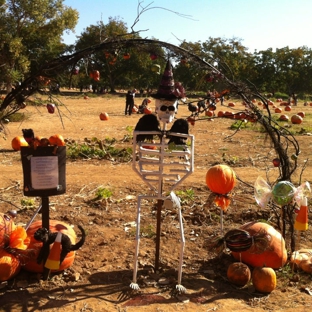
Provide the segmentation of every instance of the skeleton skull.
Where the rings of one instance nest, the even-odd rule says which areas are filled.
[[[176,99],[172,100],[162,99],[156,99],[155,106],[155,111],[159,120],[160,121],[164,123],[171,123],[174,119],[175,113],[177,112],[178,106],[178,100]]]

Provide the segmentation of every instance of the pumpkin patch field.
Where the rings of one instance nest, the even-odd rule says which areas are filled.
[[[39,247],[32,240],[31,248],[11,253],[2,267],[0,254],[0,311],[80,311],[120,311],[159,311],[287,311],[308,312],[312,307],[312,275],[301,268],[290,264],[282,250],[280,258],[272,255],[273,250],[281,250],[284,246],[280,239],[281,229],[272,210],[268,207],[261,208],[255,200],[254,185],[257,178],[262,177],[272,184],[278,175],[280,163],[274,150],[264,131],[253,121],[234,119],[231,112],[244,112],[244,107],[240,100],[230,99],[217,106],[215,112],[194,117],[189,124],[189,131],[194,137],[194,172],[173,190],[181,202],[185,241],[182,271],[182,283],[187,293],[179,293],[174,289],[177,282],[181,242],[178,209],[173,205],[163,205],[160,215],[161,224],[158,270],[154,270],[156,256],[157,200],[145,199],[141,200],[141,237],[138,258],[138,276],[139,292],[129,288],[133,278],[137,209],[137,195],[154,194],[133,169],[132,144],[133,131],[142,114],[124,115],[125,94],[86,95],[63,90],[53,114],[45,106],[28,104],[18,112],[24,114],[24,120],[7,123],[0,139],[0,249],[9,232],[26,226],[33,217],[36,226],[43,215],[36,213],[41,204],[41,197],[24,196],[23,169],[19,144],[25,145],[24,140],[14,139],[22,136],[22,129],[32,129],[39,142],[49,142],[50,137],[66,147],[66,192],[49,197],[49,217],[70,228],[72,243],[81,239],[80,225],[86,233],[85,243],[79,250],[71,251],[70,258],[64,260],[68,265],[64,270],[52,271],[46,279],[39,270],[28,269],[35,266]],[[303,182],[312,182],[312,107],[302,102],[286,111],[277,101],[273,104],[281,110],[272,109],[272,115],[278,124],[293,133],[300,146],[300,154],[295,160],[299,166],[291,179],[296,188]],[[208,182],[207,171],[215,165],[225,165],[231,168],[231,184],[225,195],[226,209],[222,212],[210,190],[215,188],[217,193],[222,193],[216,174],[211,169]],[[311,220],[308,229],[296,232],[296,249],[312,249]],[[246,231],[248,222],[267,222],[256,238]],[[191,114],[187,106],[180,103],[176,117],[187,119]],[[258,260],[257,267],[239,262],[248,262],[248,247],[252,249],[252,257]],[[289,227],[287,224],[285,243],[289,260],[291,255]],[[14,220],[14,226],[4,228],[4,215]],[[311,208],[312,196],[308,195],[308,218],[312,218]],[[307,253],[307,265],[312,267],[312,251]],[[140,105],[143,99],[136,95],[135,104]],[[157,137],[149,151],[153,154],[157,141]],[[7,279],[8,273],[16,269],[11,278]],[[237,236],[245,243],[237,245]],[[271,225],[276,231],[265,231]],[[154,112],[154,100],[149,105]],[[41,96],[32,99],[36,104]],[[281,114],[289,117],[280,120]]]

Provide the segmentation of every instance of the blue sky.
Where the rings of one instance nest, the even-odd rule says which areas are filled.
[[[200,41],[204,42],[210,37],[214,38],[219,37],[226,39],[236,38],[241,39],[243,45],[252,53],[256,50],[276,49],[285,47],[294,48],[305,46],[312,49],[312,0],[306,0],[173,0],[157,0],[151,1],[140,1],[142,6],[161,7],[188,16],[188,18],[179,16],[171,12],[158,8],[146,11],[133,29],[140,32],[141,37],[154,38],[177,45],[182,40],[194,42]],[[127,24],[129,31],[137,15],[138,0],[64,0],[64,4],[78,10],[80,17],[74,34],[64,35],[64,42],[68,44],[74,43],[77,35],[90,25],[96,25],[99,20],[106,24],[109,17],[118,17]]]

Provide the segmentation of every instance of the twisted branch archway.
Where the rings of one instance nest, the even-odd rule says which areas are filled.
[[[204,60],[192,52],[172,44],[165,42],[151,39],[131,38],[118,37],[114,39],[108,39],[97,45],[92,46],[69,55],[65,55],[54,59],[42,65],[36,74],[27,78],[15,89],[8,94],[3,101],[0,107],[0,120],[5,119],[7,115],[16,112],[22,108],[21,105],[25,99],[34,93],[39,90],[38,77],[42,76],[47,77],[52,77],[57,73],[66,69],[70,66],[74,67],[78,61],[98,51],[105,50],[115,50],[131,48],[137,48],[148,52],[153,45],[170,51],[170,57],[178,56],[187,58],[191,62],[197,63],[200,68],[214,73],[221,79],[231,95],[240,97],[245,104],[247,111],[243,112],[248,114],[263,126],[281,162],[279,180],[286,180],[291,181],[291,177],[297,166],[296,158],[292,161],[288,155],[291,149],[293,155],[298,156],[300,152],[299,144],[291,133],[286,129],[281,129],[271,117],[269,106],[269,101],[251,84],[233,81],[208,61]],[[262,102],[265,108],[264,112],[259,110],[252,100],[255,98]]]

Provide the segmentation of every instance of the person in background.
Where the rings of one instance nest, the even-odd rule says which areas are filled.
[[[297,95],[294,93],[292,93],[292,97],[294,106],[297,106]]]
[[[132,113],[132,112],[134,105],[134,95],[133,91],[131,91],[129,90],[126,95],[126,102],[125,111],[125,115],[131,115]]]

